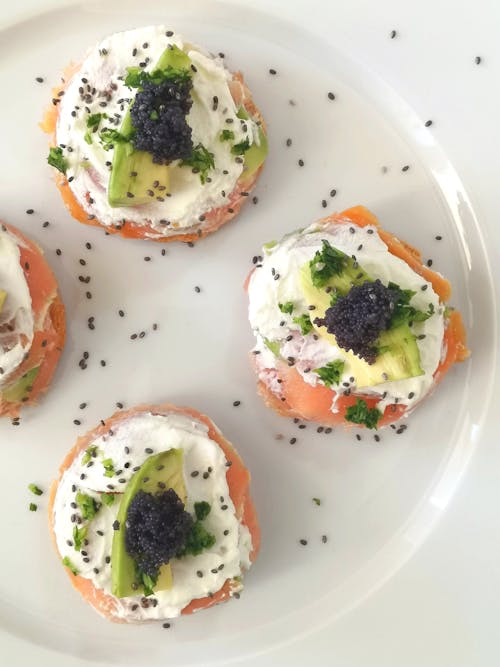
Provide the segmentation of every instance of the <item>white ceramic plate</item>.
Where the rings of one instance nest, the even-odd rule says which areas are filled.
[[[413,23],[390,39],[393,22],[376,20],[376,9],[356,3],[364,18],[342,7],[323,7],[324,14],[314,15],[321,3],[286,3],[291,16],[279,16],[279,4],[180,2],[122,2],[108,1],[87,3],[26,3],[19,9],[4,8],[0,66],[3,95],[1,108],[0,217],[18,226],[41,245],[59,280],[67,310],[69,339],[52,387],[37,409],[26,410],[20,428],[1,422],[0,439],[4,453],[0,509],[2,527],[0,617],[5,655],[43,660],[43,664],[67,665],[74,659],[120,664],[173,665],[204,665],[243,660],[284,645],[287,664],[293,664],[293,641],[307,647],[306,634],[335,626],[336,619],[356,607],[394,575],[421,544],[448,505],[478,443],[493,432],[494,418],[486,413],[495,375],[495,296],[482,234],[488,226],[472,207],[462,181],[436,139],[444,119],[433,120],[431,107],[417,114],[373,69],[366,43],[356,51],[348,45],[381,27],[381,34],[372,39],[373,59],[406,61],[405,41]],[[45,162],[46,142],[37,125],[62,66],[81,57],[87,46],[110,32],[162,22],[216,52],[223,51],[231,68],[242,69],[269,125],[270,157],[257,189],[258,205],[249,202],[237,221],[193,247],[170,244],[164,257],[159,245],[116,238],[74,222],[65,211]],[[417,246],[454,284],[453,303],[464,315],[474,356],[446,378],[439,389],[411,418],[405,435],[383,430],[379,444],[366,432],[359,444],[352,433],[317,434],[311,425],[303,430],[266,410],[256,395],[247,353],[252,344],[242,284],[259,245],[332,211],[363,202],[377,214],[385,227]],[[253,492],[262,523],[262,551],[240,600],[176,622],[168,632],[159,626],[123,627],[105,623],[73,592],[52,549],[46,529],[46,496],[41,497],[37,514],[29,513],[27,483],[34,481],[46,489],[64,455],[78,435],[112,413],[118,400],[128,405],[167,400],[207,412],[238,448],[253,474]],[[84,257],[93,299],[84,298],[88,287],[78,281]],[[472,50],[464,58],[473,75],[483,76]],[[323,647],[317,657],[318,664],[337,664]],[[81,371],[77,363],[86,349],[90,355],[88,369]],[[147,337],[133,342],[130,335],[143,329]],[[447,80],[434,71],[431,80],[446,86]],[[425,46],[424,23],[420,23],[420,50]],[[95,316],[95,331],[86,326],[89,316]]]

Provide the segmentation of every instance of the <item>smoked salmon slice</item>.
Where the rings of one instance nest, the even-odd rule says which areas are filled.
[[[45,259],[42,250],[16,228],[4,223],[3,229],[8,231],[17,242],[20,253],[20,263],[30,292],[34,321],[34,333],[32,343],[28,353],[20,365],[9,376],[7,381],[0,391],[0,415],[7,415],[14,418],[18,417],[20,409],[23,405],[35,404],[41,394],[47,390],[64,346],[66,329],[64,306],[60,297],[56,280],[53,273]],[[19,399],[9,400],[5,395],[9,396],[21,378],[34,369],[38,369],[26,394]]]

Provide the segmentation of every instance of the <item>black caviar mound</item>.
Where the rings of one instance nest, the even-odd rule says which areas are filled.
[[[319,318],[315,320],[318,325],[326,327],[328,332],[334,335],[339,346],[347,351],[351,350],[355,354],[370,364],[375,362],[378,350],[374,344],[382,331],[387,330],[398,299],[398,292],[383,285],[378,279],[373,282],[368,281],[359,286],[353,286],[345,296],[340,296],[332,306],[326,310],[324,318]]]
[[[186,159],[192,154],[192,131],[185,118],[193,104],[190,94],[192,83],[190,79],[182,80],[166,81],[159,84],[149,82],[145,83],[142,90],[138,92],[130,109],[131,118],[134,129],[133,145],[136,150],[149,152],[153,157],[153,162],[160,164],[166,164],[177,159]]]
[[[172,488],[154,495],[140,490],[132,500],[129,507],[125,524],[125,548],[129,555],[135,560],[138,567],[142,572],[152,577],[156,576],[161,565],[169,562],[184,545],[193,524],[193,519],[189,513],[185,511],[184,505]]]

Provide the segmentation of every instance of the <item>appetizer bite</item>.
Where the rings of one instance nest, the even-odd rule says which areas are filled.
[[[257,555],[261,535],[249,491],[250,475],[232,446],[207,417],[193,410],[165,404],[160,406],[143,406],[117,413],[78,441],[63,461],[58,479],[52,485],[49,507],[49,523],[56,548],[74,586],[99,613],[112,621],[133,622],[167,619],[196,611],[226,600],[242,589],[242,577]]]
[[[7,415],[18,421],[21,406],[36,403],[40,394],[47,390],[55,370],[65,342],[65,323],[64,308],[58,290],[56,280],[39,247],[15,228],[4,223],[0,227],[0,415]]]
[[[161,25],[113,34],[90,50],[80,65],[70,66],[64,74],[63,84],[53,91],[52,105],[45,116],[41,127],[53,137],[48,161],[57,171],[56,183],[72,216],[83,223],[100,226],[110,233],[165,242],[176,240],[191,242],[212,232],[236,216],[255,184],[267,154],[267,142],[263,120],[240,73],[232,73],[225,67],[222,55],[214,57]]]
[[[438,273],[423,265],[421,255],[417,250],[381,228],[375,216],[361,205],[323,219],[307,228],[287,235],[279,242],[267,243],[247,281],[250,322],[257,340],[253,353],[259,390],[266,403],[280,414],[317,422],[324,425],[353,424],[373,429],[389,424],[408,414],[433,388],[454,363],[467,357],[466,337],[460,313],[446,306],[451,292],[449,283]]]

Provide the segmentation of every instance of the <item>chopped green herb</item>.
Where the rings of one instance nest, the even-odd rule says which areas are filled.
[[[211,506],[207,501],[194,502],[194,509],[196,517],[198,521],[203,521],[207,517],[211,510]]]
[[[86,119],[86,125],[88,129],[84,136],[85,142],[92,145],[92,133],[97,130],[102,119],[109,117],[104,113],[96,113],[94,114],[89,114]]]
[[[102,145],[105,150],[109,150],[114,147],[114,143],[129,143],[133,137],[134,132],[133,131],[129,134],[125,135],[116,130],[112,128],[105,128],[99,133],[99,137]]]
[[[109,477],[113,477],[115,473],[113,460],[111,458],[107,458],[102,460],[102,464],[105,470],[104,476]]]
[[[245,153],[250,147],[250,143],[248,138],[243,141],[237,144],[233,145],[231,149],[231,153],[234,155],[241,155]]]
[[[345,414],[346,420],[357,424],[362,424],[371,429],[376,429],[379,420],[382,416],[382,413],[376,408],[369,408],[365,400],[361,399],[357,399],[356,404],[348,407]]]
[[[103,113],[95,113],[93,114],[89,114],[86,119],[86,124],[87,128],[92,129],[97,128],[103,118],[108,118],[107,114]]]
[[[264,252],[266,252],[266,253],[276,246],[278,242],[275,240],[271,240],[263,245]]]
[[[115,500],[115,494],[111,493],[101,493],[100,496],[102,503],[108,506],[114,505],[113,504]]]
[[[88,528],[87,524],[81,527],[81,528],[74,524],[73,531],[73,535],[74,547],[75,551],[80,551],[84,540],[86,539]]]
[[[94,458],[97,454],[98,450],[97,446],[93,445],[91,445],[86,449],[81,461],[82,466],[83,465],[87,465],[93,457]]]
[[[153,109],[150,114],[150,116],[149,116],[151,120],[158,120],[159,116],[158,111],[157,113],[156,109]]]
[[[135,576],[137,584],[143,588],[144,594],[146,596],[151,596],[154,592],[154,587],[157,582],[159,574],[159,568],[153,576],[149,575],[142,571],[138,564],[134,561],[135,572]]]
[[[33,512],[36,511],[38,507],[36,503],[30,503],[29,506],[29,510]]]
[[[48,165],[52,166],[65,175],[68,167],[68,163],[66,159],[63,155],[63,151],[61,147],[53,147],[49,149],[49,154],[47,159]]]
[[[28,489],[35,495],[39,496],[43,494],[43,492],[36,484],[32,483],[30,485],[29,483]]]
[[[79,571],[69,558],[67,556],[62,559],[63,566],[64,564],[71,572],[74,576],[78,575]]]
[[[95,499],[88,495],[82,493],[78,491],[76,495],[76,502],[80,509],[84,520],[92,520],[100,509],[100,505]]]
[[[265,344],[272,353],[276,356],[280,356],[280,343],[277,341],[271,341],[267,338],[263,338],[263,340]]]
[[[344,367],[344,362],[340,360],[336,360],[328,363],[323,367],[315,369],[315,371],[326,386],[330,388],[334,384],[339,384],[342,374]]]
[[[317,497],[313,497],[313,499],[312,499],[314,503],[318,506],[322,505],[321,504],[321,500],[318,498]]]
[[[215,543],[216,539],[214,535],[207,531],[199,521],[196,521],[193,525],[188,536],[185,544],[177,555],[179,557],[190,555],[199,555],[204,550],[212,547]]]
[[[249,119],[249,115],[244,106],[240,106],[236,114],[237,117],[241,119],[245,120]]]
[[[301,330],[302,335],[306,335],[312,331],[313,327],[310,318],[308,314],[304,314],[293,318],[293,322],[299,325]]]
[[[336,303],[340,297],[342,295],[335,289],[333,289],[330,295],[330,307],[333,307]]]
[[[405,323],[423,321],[427,320],[434,312],[434,308],[433,304],[429,304],[429,310],[426,312],[418,310],[410,305],[410,301],[416,292],[409,290],[404,290],[398,285],[389,281],[388,288],[397,293],[397,299],[390,322],[390,329],[395,328]]]
[[[220,134],[220,138],[219,136],[221,142],[226,141],[233,140],[234,138],[234,134],[233,130],[223,129]]]
[[[322,239],[322,250],[316,252],[314,257],[309,263],[312,281],[314,286],[319,288],[324,287],[332,276],[341,274],[349,257],[342,252],[332,247],[328,241]]]
[[[284,303],[278,303],[278,307],[281,312],[285,314],[292,314],[294,307],[294,306],[293,302],[286,302]]]
[[[214,158],[214,154],[209,151],[200,143],[194,148],[190,157],[181,161],[180,166],[189,166],[198,171],[200,176],[201,183],[205,185],[209,170],[215,168]]]
[[[146,82],[155,85],[159,85],[165,82],[180,83],[186,83],[191,77],[190,70],[168,66],[162,69],[157,69],[151,72],[146,72],[142,69],[138,67],[131,67],[127,68],[127,75],[124,81],[125,85],[130,88],[142,88]]]

